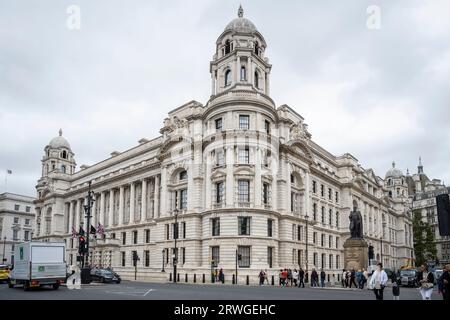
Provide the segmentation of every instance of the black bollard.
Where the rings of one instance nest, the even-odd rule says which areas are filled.
[[[232,284],[234,285],[236,283],[235,280],[235,276],[233,273],[232,278]]]
[[[246,278],[246,285],[249,285],[249,275],[247,275]]]
[[[194,274],[194,277],[193,282],[196,283],[196,274]]]
[[[202,282],[205,283],[205,274],[203,274],[202,277]]]
[[[169,276],[169,282],[172,282],[172,273],[170,273]]]
[[[274,275],[272,275],[271,284],[273,287],[275,282],[274,279]]]

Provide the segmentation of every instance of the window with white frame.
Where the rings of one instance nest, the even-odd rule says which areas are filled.
[[[222,204],[224,200],[224,182],[222,181],[217,183],[216,184],[216,204]]]
[[[250,181],[248,180],[238,180],[238,201],[241,203],[249,203],[250,201]]]
[[[250,119],[249,115],[240,115],[239,118],[239,129],[244,130],[249,130],[250,120]]]
[[[238,266],[242,268],[249,268],[251,264],[250,262],[251,260],[251,247],[249,246],[238,246]]]
[[[244,147],[246,148],[239,148],[238,153],[239,159],[239,163],[242,164],[249,164],[249,147]]]

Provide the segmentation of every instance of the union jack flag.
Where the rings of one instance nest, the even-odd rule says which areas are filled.
[[[97,229],[97,233],[100,235],[104,235],[105,233],[105,231],[104,226],[99,223]]]
[[[74,227],[72,227],[72,239],[77,238],[78,237],[78,233],[76,231]]]

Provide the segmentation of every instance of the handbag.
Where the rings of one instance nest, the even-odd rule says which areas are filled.
[[[434,284],[432,283],[425,282],[424,284],[423,282],[421,287],[424,289],[429,290],[427,289],[432,289],[434,286]]]

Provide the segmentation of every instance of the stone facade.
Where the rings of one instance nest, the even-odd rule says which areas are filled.
[[[191,279],[195,275],[208,274],[212,267],[223,268],[228,282],[234,271],[237,251],[241,258],[239,265],[239,277],[256,276],[261,268],[274,275],[282,267],[323,269],[338,280],[344,266],[343,245],[349,234],[349,214],[355,205],[364,217],[364,238],[383,258],[386,266],[398,268],[413,256],[410,212],[407,207],[407,196],[388,197],[394,190],[370,169],[364,169],[350,153],[335,156],[314,142],[303,117],[286,105],[277,107],[270,97],[270,74],[272,66],[265,54],[267,43],[262,35],[240,9],[239,16],[228,25],[216,42],[216,51],[210,64],[212,96],[205,105],[194,100],[170,111],[158,137],[151,140],[141,139],[136,147],[120,153],[114,152],[109,159],[75,172],[70,171],[75,167],[74,154],[61,134],[46,147],[43,162],[43,175],[36,186],[40,198],[36,201],[38,239],[65,240],[68,244],[68,262],[75,263],[77,249],[70,237],[72,228],[78,229],[84,222],[83,207],[89,181],[96,196],[93,209],[94,225],[103,224],[106,230],[106,238],[95,240],[92,252],[94,264],[112,267],[127,278],[134,274],[131,257],[134,250],[139,254],[138,271],[140,279],[154,279],[164,277],[172,270],[175,213],[178,221],[178,269],[184,280],[184,273]]]
[[[14,248],[16,244],[31,240],[33,236],[34,225],[35,221],[35,208],[33,202],[36,198],[10,193],[0,194],[0,254],[5,261],[0,260],[0,264],[14,264]]]

